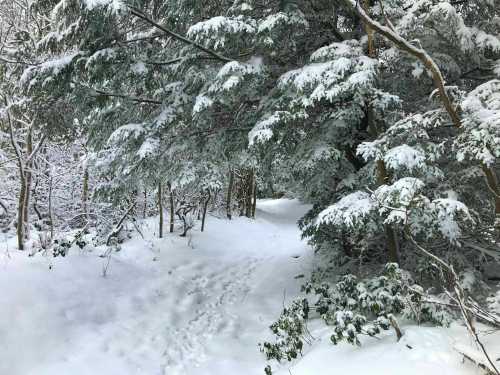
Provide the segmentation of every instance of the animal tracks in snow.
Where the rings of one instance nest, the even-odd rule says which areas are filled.
[[[254,271],[264,259],[250,259],[223,267],[220,271],[206,273],[206,268],[202,265],[188,267],[188,273],[198,275],[193,277],[188,281],[189,289],[186,296],[182,297],[181,308],[184,312],[191,312],[191,317],[180,327],[166,330],[167,349],[165,353],[166,359],[165,374],[171,375],[182,374],[186,372],[185,366],[196,366],[207,359],[206,348],[210,343],[210,339],[217,335],[231,334],[237,325],[238,315],[231,311],[231,306],[237,303],[241,303],[251,288],[249,282]]]

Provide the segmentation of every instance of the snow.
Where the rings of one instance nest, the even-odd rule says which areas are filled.
[[[87,60],[85,65],[85,69],[89,69],[93,67],[93,65],[100,63],[107,62],[111,60],[116,57],[116,50],[113,48],[105,48],[103,49],[98,51],[91,55]]]
[[[472,344],[463,336],[464,328],[457,325],[450,329],[410,326],[404,327],[404,335],[398,343],[393,332],[385,332],[380,340],[369,338],[362,339],[362,344],[360,348],[348,345],[341,345],[333,349],[329,341],[329,334],[325,332],[319,336],[312,349],[295,365],[289,369],[283,369],[275,374],[280,375],[307,375],[312,374],[316,375],[347,374],[392,375],[467,375],[478,375],[482,373],[477,367],[468,361],[463,361],[461,355],[453,349],[453,345],[460,343]]]
[[[159,148],[161,142],[157,139],[152,138],[148,138],[143,142],[141,146],[137,152],[137,155],[142,159],[155,154]]]
[[[190,27],[187,33],[188,37],[194,37],[200,34],[207,34],[216,33],[221,31],[235,33],[254,33],[255,29],[253,25],[251,25],[242,17],[230,18],[222,16],[217,16],[208,20],[200,22]]]
[[[439,229],[443,235],[445,237],[452,241],[456,241],[462,232],[456,220],[457,215],[463,216],[466,221],[473,222],[473,220],[466,205],[459,201],[448,198],[443,198],[441,199],[437,199],[432,202],[432,206],[436,213],[439,225]]]
[[[145,130],[143,124],[127,124],[122,126],[121,126],[113,132],[110,136],[108,140],[108,144],[116,143],[124,140],[130,137],[134,137],[136,139],[143,134],[144,134]]]
[[[105,259],[99,258],[99,250],[83,253],[73,248],[67,258],[29,257],[24,253],[13,251],[14,239],[0,241],[0,339],[0,374],[19,375],[87,375],[94,374],[121,375],[138,374],[153,375],[262,374],[265,362],[256,345],[269,335],[268,325],[279,315],[285,293],[287,301],[297,294],[301,280],[294,279],[297,274],[308,274],[312,250],[301,240],[296,221],[308,208],[294,200],[264,200],[259,202],[256,221],[240,217],[232,221],[209,218],[205,232],[194,231],[189,240],[174,234],[162,239],[153,239],[157,222],[147,221],[142,225],[146,240],[135,238],[124,244],[121,251],[112,257],[107,278],[102,278],[101,272]]]
[[[384,160],[388,168],[393,170],[397,170],[402,168],[406,168],[409,172],[418,169],[422,169],[425,165],[425,156],[423,152],[410,146],[403,144],[404,145],[397,146],[389,150],[384,157]]]
[[[239,75],[256,74],[261,73],[263,68],[262,59],[258,57],[254,57],[246,63],[242,63],[237,61],[232,61],[225,64],[219,71],[217,75],[217,78],[221,79],[235,74]]]
[[[340,57],[344,57],[348,58],[353,57],[357,57],[362,54],[362,50],[359,44],[356,40],[350,40],[343,43],[333,43],[327,46],[321,48],[316,51],[312,54],[310,58],[311,62],[319,62],[327,60],[331,60]]]
[[[460,161],[467,157],[473,159],[479,160],[489,166],[492,165],[500,154],[500,138],[499,134],[500,116],[500,95],[498,94],[500,87],[500,80],[494,79],[479,86],[469,93],[463,102],[462,105],[466,114],[464,121],[465,133],[457,140],[457,147],[460,147],[456,157]]]
[[[353,47],[349,53],[344,49],[332,45],[326,48],[324,47],[314,53],[311,59],[313,62],[298,69],[292,70],[285,73],[279,78],[278,87],[282,90],[289,88],[294,88],[298,94],[302,96],[302,105],[306,107],[314,103],[325,99],[331,102],[357,91],[363,92],[367,89],[373,89],[377,68],[377,61],[365,56],[355,56],[361,49]],[[327,58],[332,59],[327,61],[321,61]],[[354,56],[348,56],[351,52]]]
[[[494,65],[493,70],[493,72],[496,76],[500,78],[500,60],[497,60]]]
[[[271,14],[261,21],[258,26],[258,33],[271,32],[277,27],[284,25],[293,25],[296,27],[307,29],[309,28],[309,24],[305,17],[300,11],[288,13],[280,12],[275,14]]]
[[[301,239],[295,222],[310,207],[293,200],[259,200],[256,220],[237,218],[231,221],[209,217],[206,231],[202,233],[195,229],[188,239],[169,234],[163,239],[156,239],[156,218],[141,223],[145,240],[137,236],[123,244],[120,252],[112,255],[107,277],[101,275],[104,259],[99,257],[100,249],[82,252],[73,248],[65,258],[50,258],[39,254],[33,257],[14,250],[15,238],[0,237],[0,367],[0,374],[19,375],[138,375],[253,375],[262,374],[265,362],[256,344],[270,338],[269,326],[278,316],[282,306],[298,294],[301,281],[294,277],[300,274],[307,275],[312,267],[313,252]],[[479,375],[480,371],[452,348],[472,346],[463,327],[457,324],[450,329],[402,325],[405,336],[397,343],[393,331],[384,332],[380,340],[365,337],[360,348],[348,345],[333,346],[329,340],[330,330],[313,320],[308,328],[315,338],[310,346],[306,346],[303,357],[291,363],[272,364],[276,375],[331,375],[332,371],[343,374],[404,375]],[[499,346],[492,346],[493,335],[489,334],[485,342],[494,354]]]
[[[256,30],[256,25],[254,20],[240,16],[232,18],[223,16],[217,16],[204,21],[199,22],[189,28],[187,32],[188,38],[192,38],[196,41],[201,41],[207,38],[213,41],[214,48],[224,47],[227,41],[227,35],[231,35],[236,34],[236,35],[253,34]]]
[[[144,62],[140,61],[138,62],[137,62],[132,65],[131,66],[131,71],[136,74],[139,75],[143,75],[148,73],[148,69],[145,64]]]
[[[273,127],[288,117],[289,117],[288,113],[283,111],[279,111],[274,113],[268,117],[256,123],[256,124],[248,134],[249,146],[253,146],[254,144],[262,142],[263,143],[267,141],[272,138],[273,134]]]
[[[314,63],[307,65],[300,69],[289,71],[280,77],[280,85],[292,84],[300,90],[304,90],[308,86],[316,84],[321,81],[326,80],[338,80],[348,71],[352,68],[352,60],[340,56],[337,60],[320,63]]]
[[[358,191],[345,196],[336,203],[323,210],[318,216],[317,223],[322,224],[340,225],[349,227],[353,227],[361,220],[368,216],[372,212],[375,207],[375,202],[369,194],[365,192]]]
[[[374,195],[378,202],[385,207],[393,207],[395,206],[402,209],[408,207],[417,194],[424,187],[424,183],[419,179],[411,177],[405,177],[396,181],[390,185],[382,185],[375,190]]]
[[[212,106],[213,102],[210,98],[204,95],[198,95],[195,100],[195,103],[193,107],[193,114],[195,114],[199,113],[208,108]]]
[[[120,0],[84,0],[84,2],[86,6],[89,10],[91,10],[98,7],[107,6],[111,6],[112,10],[114,11],[118,11],[126,8],[125,4]]]
[[[24,71],[20,78],[20,84],[23,85],[27,84],[30,80],[30,85],[35,82],[31,81],[36,72],[43,74],[50,74],[56,76],[62,72],[73,60],[76,57],[80,55],[80,51],[71,53],[59,56],[50,60],[46,61],[39,65],[30,67],[24,70]]]

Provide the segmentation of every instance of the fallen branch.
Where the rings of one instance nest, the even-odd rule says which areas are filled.
[[[4,211],[6,216],[7,214],[8,216],[8,211],[7,207],[0,198],[0,206]]]
[[[452,278],[454,295],[447,291],[446,293],[457,305],[461,313],[464,322],[469,333],[480,349],[486,360],[489,365],[488,368],[492,369],[494,375],[500,375],[499,371],[496,367],[493,361],[489,355],[484,345],[481,341],[473,323],[470,313],[483,319],[483,314],[478,315],[476,311],[468,305],[472,299],[470,296],[466,298],[466,291],[461,287],[458,276],[454,270],[454,268],[438,257],[428,251],[415,240],[408,229],[406,229],[405,234],[412,244],[420,251],[435,261],[448,271]],[[473,306],[479,306],[474,302]]]
[[[454,349],[464,357],[485,371],[487,375],[495,375],[499,373],[494,371],[496,370],[490,366],[492,365],[482,360],[481,355],[478,351],[471,347],[459,344],[454,345]]]
[[[126,218],[135,207],[136,203],[135,202],[130,205],[130,206],[121,218],[120,220],[114,227],[108,236],[106,241],[106,245],[109,246],[111,241],[113,237],[115,237],[120,233],[123,228],[123,222],[124,222]]]

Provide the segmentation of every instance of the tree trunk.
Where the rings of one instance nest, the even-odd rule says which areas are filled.
[[[174,231],[175,212],[174,201],[174,193],[172,187],[170,183],[168,183],[169,190],[170,194],[169,193],[170,203],[170,233],[173,233]]]
[[[232,168],[230,171],[228,190],[227,192],[226,209],[227,213],[227,217],[230,221],[232,218],[232,193],[234,181],[234,172]]]
[[[25,200],[26,186],[26,182],[24,174],[20,174],[20,187],[18,203],[17,231],[17,241],[19,250],[24,250],[24,208]]]
[[[446,90],[444,78],[439,67],[428,53],[424,49],[417,47],[409,42],[394,31],[391,26],[387,27],[382,25],[371,18],[363,8],[349,0],[343,0],[347,5],[354,8],[357,13],[364,23],[393,43],[401,50],[406,52],[413,56],[421,62],[431,74],[435,88],[439,94],[439,99],[446,110],[454,126],[459,130],[462,126],[461,119],[457,109],[454,105],[452,99],[448,94]],[[486,176],[488,187],[494,195],[495,201],[495,208],[496,222],[499,221],[500,213],[500,200],[498,196],[499,187],[496,180],[495,171],[485,165],[481,165]]]
[[[394,229],[392,225],[388,224],[384,224],[384,230],[385,234],[388,253],[388,257],[389,261],[395,263],[399,263],[399,249],[396,231]],[[389,178],[385,164],[383,160],[377,160],[377,182],[379,186],[388,183]]]
[[[18,248],[20,250],[24,250],[24,217],[23,219],[26,186],[24,166],[23,156],[18,144],[16,140],[15,140],[13,123],[10,114],[9,110],[7,108],[6,115],[8,120],[10,141],[13,148],[15,152],[18,166],[20,182],[20,187],[17,211],[17,228],[16,232],[17,236]],[[8,108],[8,101],[5,95],[4,100],[5,107]]]
[[[87,166],[85,166],[85,168],[83,176],[82,199],[82,212],[88,224],[89,221],[88,213],[88,205],[89,185],[89,171]]]
[[[487,180],[487,184],[495,199],[495,228],[498,233],[500,230],[500,189],[498,185],[498,180],[495,171],[491,168],[482,163],[482,168]]]
[[[162,187],[160,182],[158,185],[158,199],[159,219],[159,238],[163,238],[163,224],[164,220],[163,213],[163,202]]]
[[[33,210],[34,210],[37,216],[38,220],[42,221],[43,217],[39,209],[38,208],[37,198],[34,196],[33,206]]]
[[[50,224],[50,236],[51,240],[53,239],[54,235],[54,223],[52,211],[52,198],[53,182],[53,178],[51,175],[49,180],[48,205],[48,212]]]
[[[367,36],[367,38],[368,56],[373,58],[377,55],[376,54],[374,39],[374,31],[372,27],[366,22],[363,22]],[[364,0],[363,7],[367,13],[371,5],[369,0]]]
[[[246,178],[245,185],[245,216],[249,218],[253,217],[252,216],[252,212],[251,214],[252,208],[253,187],[254,179],[254,172],[252,168],[248,173]]]
[[[33,165],[32,161],[27,163],[25,173],[25,190],[23,208],[23,223],[25,227],[24,230],[24,235],[26,239],[29,237],[29,208],[30,204],[31,192],[32,174],[31,169]],[[31,127],[28,131],[26,146],[27,154],[29,158],[33,152],[33,146],[32,131]]]
[[[208,196],[206,200],[204,202],[202,217],[201,233],[202,232],[204,231],[206,216],[208,205],[211,198],[211,195],[209,191],[208,192]]]
[[[246,192],[245,186],[246,178],[243,173],[245,172],[241,171],[241,174],[238,179],[237,188],[237,197],[239,213],[239,216],[244,216],[245,214]]]
[[[255,176],[254,174],[253,188],[253,192],[252,213],[252,218],[255,218],[256,210],[257,192],[257,181]]]
[[[399,249],[396,231],[394,229],[392,225],[388,224],[384,224],[384,230],[389,261],[395,263],[399,263]],[[374,138],[378,137],[380,131],[377,126],[375,119],[375,115],[371,103],[367,103],[366,119],[369,131]],[[368,56],[372,58],[376,58],[376,52],[374,40],[374,31],[370,23],[363,20],[364,25],[368,40]],[[389,183],[389,176],[385,164],[383,160],[377,160],[377,182],[378,186],[384,185]],[[363,9],[368,10],[370,6],[370,0],[365,0],[363,3]]]

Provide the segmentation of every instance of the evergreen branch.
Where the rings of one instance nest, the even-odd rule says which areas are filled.
[[[20,65],[31,66],[38,66],[42,64],[40,63],[32,63],[24,61],[18,60],[11,60],[1,57],[0,56],[0,61],[6,64]]]
[[[159,24],[143,13],[138,9],[132,6],[127,6],[130,10],[132,15],[143,20],[162,31],[166,34],[182,42],[192,46],[212,56],[217,60],[224,62],[230,62],[234,60],[218,53],[208,48],[171,30]]]
[[[93,88],[85,85],[79,82],[73,81],[71,82],[85,88],[93,91],[96,95],[92,95],[94,96],[98,96],[115,97],[124,99],[139,103],[144,103],[156,105],[161,105],[164,103],[162,102],[154,99],[146,98],[141,98],[128,95],[124,94],[107,92],[102,90]]]
[[[164,103],[162,102],[157,100],[145,98],[140,98],[127,95],[123,94],[106,92],[98,89],[92,89],[96,92],[95,93],[101,96],[111,97],[115,97],[124,99],[139,103],[144,103],[156,105],[161,105]]]
[[[159,66],[172,65],[180,62],[184,60],[196,59],[205,60],[216,60],[216,58],[212,56],[195,55],[191,56],[174,58],[170,60],[164,61],[145,61],[146,64],[155,65]]]

